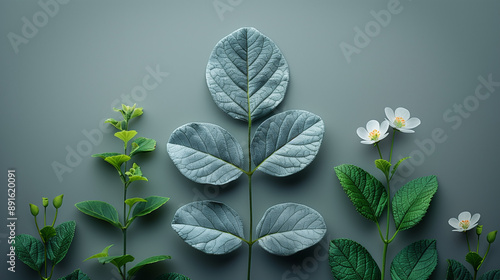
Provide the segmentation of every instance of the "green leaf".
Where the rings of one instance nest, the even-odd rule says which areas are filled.
[[[473,278],[471,274],[461,263],[457,261],[452,259],[447,260],[448,264],[447,275],[446,280],[472,280]]]
[[[364,217],[375,222],[377,222],[385,207],[388,200],[386,189],[381,182],[364,170],[356,166],[344,164],[334,168],[341,185],[358,212]]]
[[[110,245],[103,249],[102,252],[96,254],[84,260],[84,262],[91,259],[100,258],[109,256],[109,250],[113,245],[114,244]]]
[[[121,155],[120,153],[102,153],[98,154],[93,154],[92,157],[99,157],[103,159],[105,159],[105,158],[114,156]]]
[[[120,139],[124,142],[125,146],[137,133],[137,131],[133,130],[127,131],[129,130],[122,130],[124,131],[117,132],[113,135],[116,137]]]
[[[47,252],[48,258],[52,261],[54,265],[58,263],[63,260],[66,255],[73,240],[75,232],[76,225],[76,221],[68,221],[63,223],[56,227],[56,233],[57,233],[55,237],[51,239],[47,245]]]
[[[134,163],[132,168],[129,171],[125,172],[125,175],[129,176],[129,182],[140,180],[148,181],[148,179],[147,178],[142,176],[143,174],[139,166],[135,163]]]
[[[132,113],[130,119],[140,116],[143,114],[143,108],[135,108]]]
[[[166,273],[168,274],[164,274],[154,279],[155,280],[190,280],[189,278],[183,275],[176,273]]]
[[[392,177],[395,173],[401,163],[405,160],[410,158],[411,157],[406,157],[401,159],[400,159],[396,164],[392,170],[391,175],[391,179]]]
[[[121,154],[117,154],[119,155],[116,155],[104,158],[104,160],[112,165],[120,172],[121,172],[121,170],[120,168],[123,163],[129,161],[131,158],[129,156]]]
[[[144,199],[148,202],[139,202],[135,207],[133,211],[133,218],[146,215],[152,212],[160,207],[164,204],[170,199],[166,197],[155,196],[151,196]]]
[[[474,270],[477,271],[482,262],[482,258],[478,253],[474,252],[469,252],[466,256],[466,258],[465,258],[468,263],[471,264]]]
[[[437,192],[438,184],[436,176],[427,176],[410,181],[398,190],[394,196],[392,202],[392,206],[394,219],[397,230],[403,230],[411,228],[420,222],[425,215],[430,204],[432,197]]]
[[[479,279],[480,280],[500,280],[500,270],[492,270],[482,275]]]
[[[428,279],[436,267],[437,266],[438,256],[435,240],[421,240],[411,244],[399,252],[394,258],[391,264],[390,270],[391,276],[393,280]]]
[[[111,263],[117,267],[119,269],[127,263],[134,261],[135,258],[132,256],[128,254],[124,255],[118,256],[112,256],[102,257],[98,258],[98,261],[102,264]]]
[[[138,137],[133,141],[131,145],[132,149],[130,153],[130,157],[134,156],[136,154],[140,153],[149,152],[155,150],[156,145],[156,141],[155,140],[143,137]]]
[[[128,207],[133,207],[133,205],[139,202],[146,202],[148,201],[142,198],[131,198],[126,200],[125,199],[125,203],[130,206]]]
[[[83,273],[79,268],[72,273],[64,277],[57,279],[60,280],[90,280],[90,278],[84,273]]]
[[[50,239],[56,235],[56,230],[51,226],[44,226],[40,231],[41,237],[44,242],[46,242],[50,240]]]
[[[378,159],[374,161],[377,168],[381,170],[387,177],[388,175],[391,167],[391,163],[383,159]]]
[[[376,280],[381,279],[381,273],[378,266],[368,251],[363,246],[356,242],[348,239],[335,239],[330,242],[329,255],[329,263],[332,272],[335,279],[352,280]]]
[[[129,276],[131,276],[135,275],[136,272],[145,266],[151,264],[159,262],[164,260],[171,259],[171,256],[161,255],[160,256],[156,256],[150,257],[138,263],[128,271]]]
[[[24,234],[15,236],[15,253],[20,260],[31,268],[36,271],[40,271],[44,262],[44,247],[43,243],[39,240],[30,235]]]
[[[110,118],[106,120],[105,123],[109,123],[119,130],[122,130],[122,122],[120,121],[118,121],[112,118]]]
[[[122,229],[122,225],[119,221],[118,214],[117,210],[111,205],[105,202],[99,201],[83,201],[74,205],[82,212],[88,215],[105,221],[113,225],[118,228]]]

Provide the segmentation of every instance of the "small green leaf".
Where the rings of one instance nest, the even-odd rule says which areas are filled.
[[[50,240],[50,239],[56,235],[56,230],[51,226],[44,226],[40,231],[41,237],[44,242],[46,242]]]
[[[127,263],[134,261],[135,258],[132,256],[128,254],[124,255],[118,256],[110,256],[98,258],[98,261],[102,264],[111,263],[117,267],[119,269],[124,265]]]
[[[155,140],[143,137],[138,137],[133,141],[131,145],[132,149],[130,153],[131,157],[138,153],[149,152],[155,150],[156,145],[156,141]]]
[[[390,163],[386,160],[382,159],[378,159],[374,161],[377,168],[381,170],[387,177],[388,175],[391,167],[391,163]]]
[[[98,154],[93,154],[92,157],[99,157],[103,159],[107,158],[108,157],[117,156],[122,154],[119,153],[102,153]]]
[[[474,270],[477,271],[482,262],[482,258],[478,253],[474,252],[469,252],[466,256],[466,258],[465,258],[468,263],[471,264]]]
[[[411,228],[420,222],[425,215],[430,204],[432,197],[437,192],[438,184],[436,176],[428,176],[412,180],[399,189],[393,197],[392,206],[395,225],[398,230],[405,230]]]
[[[105,202],[99,201],[83,201],[74,205],[82,212],[88,215],[105,221],[113,225],[118,228],[122,228],[120,221],[119,223],[118,213],[116,209],[111,205]]]
[[[121,170],[120,168],[123,163],[129,161],[131,158],[129,156],[121,154],[117,155],[116,155],[104,158],[104,160],[112,165],[120,172],[121,172]]]
[[[106,120],[105,123],[109,123],[119,130],[122,130],[122,122],[120,121],[118,121],[112,118],[110,118]]]
[[[132,168],[129,171],[125,172],[125,175],[129,176],[129,182],[140,180],[148,181],[148,179],[147,178],[142,176],[143,174],[139,166],[135,163],[134,163]]]
[[[59,225],[55,229],[57,233],[55,237],[51,239],[47,245],[47,252],[48,258],[52,261],[54,265],[58,263],[63,260],[66,255],[73,240],[75,232],[76,226],[76,221],[68,221]]]
[[[64,277],[57,279],[60,280],[90,280],[90,278],[84,273],[83,273],[79,268],[72,273]]]
[[[190,280],[189,278],[183,275],[176,273],[166,273],[168,274],[164,274],[154,279],[155,280]]]
[[[427,279],[432,273],[437,266],[438,256],[435,240],[421,240],[411,244],[399,252],[394,258],[391,264],[390,270],[391,276],[393,280]]]
[[[164,260],[171,259],[171,256],[161,255],[160,256],[156,256],[150,257],[138,263],[128,271],[129,276],[131,276],[135,275],[135,273],[143,267],[147,265],[159,262]]]
[[[335,279],[352,280],[376,280],[381,279],[381,273],[378,266],[368,251],[363,246],[356,242],[348,239],[335,239],[330,242],[329,255],[329,262],[333,275]]]
[[[130,206],[128,207],[133,207],[133,205],[139,202],[146,202],[148,201],[142,198],[131,198],[126,200],[125,199],[125,203]]]
[[[96,254],[84,260],[84,262],[91,259],[100,258],[109,256],[108,250],[109,252],[109,250],[113,245],[114,244],[110,245],[103,249],[102,252]]]
[[[164,204],[170,199],[166,197],[155,196],[151,196],[144,199],[148,202],[139,202],[136,206],[133,211],[133,218],[146,215],[154,211],[160,207]]]
[[[364,170],[356,166],[344,164],[335,167],[336,174],[344,190],[356,208],[357,211],[364,217],[375,222],[377,222],[385,207],[388,200],[386,189],[381,182]]]
[[[127,131],[129,130],[122,130],[124,131],[117,132],[113,135],[116,137],[120,139],[124,142],[125,146],[137,133],[137,131],[133,130]]]
[[[142,115],[143,113],[143,108],[135,108],[132,113],[130,119],[131,117],[131,119]]]
[[[500,270],[492,270],[482,275],[479,279],[480,280],[499,280],[500,278]]]
[[[395,173],[401,163],[405,160],[410,158],[411,157],[406,157],[401,159],[400,159],[396,164],[392,170],[391,175],[391,179],[392,177]]]
[[[31,268],[36,271],[40,271],[42,266],[44,262],[44,247],[43,243],[39,240],[30,235],[24,234],[15,236],[15,253],[21,261],[27,265]]]
[[[452,259],[447,260],[448,264],[447,275],[446,280],[472,280],[473,278],[471,274],[461,263],[457,261]]]

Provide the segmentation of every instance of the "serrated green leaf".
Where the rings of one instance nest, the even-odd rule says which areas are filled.
[[[127,131],[129,130],[122,130],[124,131],[117,132],[113,135],[116,137],[120,139],[124,142],[125,146],[137,133],[137,131],[133,130]]]
[[[381,170],[384,174],[388,176],[391,167],[391,163],[390,163],[386,160],[382,159],[378,159],[374,161],[377,168]]]
[[[40,231],[41,237],[44,242],[46,242],[50,240],[50,239],[56,235],[56,231],[54,227],[50,226],[44,226]]]
[[[112,118],[110,118],[106,120],[105,123],[109,123],[119,130],[122,130],[122,122],[120,121],[118,121]]]
[[[446,280],[472,280],[473,278],[471,274],[461,263],[457,261],[452,259],[448,259],[447,277]]]
[[[126,200],[125,199],[125,203],[130,206],[128,207],[133,207],[133,205],[139,202],[146,202],[148,201],[142,198],[131,198]]]
[[[183,275],[176,273],[166,273],[168,274],[164,274],[154,279],[155,280],[190,280],[189,278]]]
[[[129,277],[135,275],[136,272],[145,266],[151,264],[155,263],[169,259],[171,259],[171,256],[163,255],[159,255],[161,256],[156,256],[150,257],[138,263],[128,271]]]
[[[465,260],[470,264],[471,264],[474,270],[478,270],[478,269],[482,262],[482,258],[478,253],[474,252],[470,252],[466,255]]]
[[[129,161],[131,158],[129,156],[121,154],[117,155],[116,155],[104,158],[104,160],[112,165],[120,172],[121,172],[121,170],[120,168],[123,163]]]
[[[156,142],[155,140],[143,137],[138,137],[133,141],[131,145],[132,149],[130,153],[130,157],[131,157],[139,153],[149,152],[154,151],[156,146]]]
[[[129,171],[125,172],[125,176],[126,174],[129,178],[129,182],[140,180],[148,181],[149,180],[145,177],[143,177],[143,174],[139,166],[135,163],[134,163],[132,168]]]
[[[480,280],[500,280],[500,270],[492,270],[482,275],[479,279]]]
[[[334,168],[341,185],[358,212],[364,217],[375,222],[377,222],[385,207],[388,200],[387,193],[385,188],[380,181],[364,170],[356,166],[344,164]]]
[[[127,263],[134,261],[135,258],[132,256],[128,254],[124,255],[118,256],[112,256],[102,257],[98,258],[98,261],[102,264],[111,263],[117,267],[119,269]]]
[[[31,268],[36,271],[40,271],[44,262],[44,247],[43,243],[39,240],[30,235],[26,234],[20,234],[15,237],[15,254],[20,260]]]
[[[393,280],[413,280],[428,279],[436,267],[437,266],[438,256],[435,240],[421,240],[411,244],[399,252],[394,258],[391,264],[390,270],[391,276]]]
[[[64,277],[57,279],[60,280],[90,280],[90,278],[84,273],[83,273],[79,268],[72,273]]]
[[[110,245],[103,249],[101,252],[94,255],[84,260],[84,262],[91,259],[100,258],[109,256],[109,250],[113,245],[114,247],[113,243],[112,245]]]
[[[74,205],[82,212],[88,215],[105,221],[115,226],[116,227],[121,229],[122,227],[121,223],[119,222],[118,213],[116,209],[111,205],[105,202],[99,201],[83,201]]]
[[[73,240],[75,232],[76,226],[76,221],[68,221],[61,224],[55,228],[57,235],[50,240],[47,245],[47,254],[48,258],[52,261],[54,265],[58,263],[63,260],[66,255]]]
[[[392,202],[392,206],[394,219],[397,230],[405,230],[414,226],[420,222],[425,215],[430,204],[432,198],[436,192],[438,187],[438,184],[436,176],[429,176],[416,179],[409,182],[399,189],[394,196]]]
[[[166,197],[155,196],[151,196],[144,199],[148,202],[139,202],[135,207],[133,211],[133,217],[137,217],[146,215],[152,212],[160,207],[164,204],[170,199]]]
[[[401,163],[405,160],[410,158],[411,157],[407,157],[400,159],[394,166],[391,172],[391,179],[393,175],[394,175],[398,168]]]
[[[103,159],[107,158],[108,157],[117,156],[122,154],[119,153],[102,153],[98,154],[93,154],[92,157],[99,157]]]
[[[329,253],[329,263],[332,272],[335,279],[350,280],[376,280],[381,279],[381,273],[378,266],[368,251],[363,246],[356,242],[348,239],[335,239],[330,242]]]

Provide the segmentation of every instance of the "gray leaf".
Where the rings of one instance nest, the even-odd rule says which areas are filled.
[[[190,123],[176,129],[172,134],[167,144],[167,150],[172,160],[182,174],[188,178],[196,182],[217,185],[225,184],[238,178],[244,172],[240,169],[243,163],[243,152],[241,147],[234,137],[233,137],[225,130],[217,125],[202,123]]]
[[[267,210],[258,225],[256,230],[258,238],[258,243],[267,251],[273,254],[284,256],[290,255],[314,245],[322,239],[326,232],[326,225],[322,216],[315,210],[304,205],[292,203],[286,203],[273,206]]]
[[[300,171],[313,161],[320,147],[324,132],[324,124],[320,117],[309,112],[298,110],[291,110],[272,116],[261,124],[256,131],[251,144],[251,150],[252,160],[258,169],[268,174],[281,177],[290,175]]]
[[[236,211],[222,203],[211,201],[198,201],[185,205],[177,210],[172,221],[172,227],[184,241],[193,247],[208,254],[226,254],[238,248],[241,244],[244,237],[242,221]]]
[[[287,62],[276,44],[267,37],[254,28],[241,28],[222,39],[215,47],[209,59],[206,71],[206,78],[208,87],[216,104],[225,112],[235,119],[246,121],[250,118],[256,119],[269,113],[283,101],[289,78],[289,71]]]

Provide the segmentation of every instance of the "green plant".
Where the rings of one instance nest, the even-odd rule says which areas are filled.
[[[128,170],[127,163],[137,154],[154,151],[156,146],[156,141],[152,139],[141,137],[137,137],[129,145],[129,142],[136,136],[137,131],[129,129],[130,120],[143,115],[143,109],[132,106],[122,105],[122,109],[113,109],[117,112],[121,113],[123,120],[107,119],[105,122],[113,125],[118,131],[113,135],[123,141],[123,153],[104,153],[92,155],[92,157],[100,157],[113,166],[116,170],[123,185],[123,211],[122,222],[120,222],[118,211],[112,205],[105,202],[96,200],[79,202],[75,206],[83,213],[98,219],[103,220],[120,229],[123,235],[123,250],[121,255],[110,256],[108,252],[113,245],[107,247],[99,253],[92,256],[86,259],[87,260],[96,258],[100,263],[104,264],[111,263],[117,268],[123,280],[130,279],[142,268],[147,265],[170,259],[172,257],[165,255],[153,256],[135,264],[135,265],[127,271],[127,264],[136,260],[133,256],[127,253],[127,230],[136,218],[147,215],[156,210],[170,199],[166,197],[154,196],[143,198],[136,197],[132,198],[127,198],[127,190],[133,182],[140,181],[148,181],[148,179],[144,176],[140,167],[135,162]]]
[[[245,243],[249,246],[247,280],[251,274],[252,246],[258,244],[270,253],[285,256],[309,247],[319,242],[326,232],[326,225],[321,215],[313,209],[296,203],[285,203],[273,206],[268,209],[256,227],[256,238],[253,233],[252,175],[258,170],[273,176],[283,177],[299,172],[312,162],[318,152],[324,132],[324,124],[321,118],[309,112],[298,110],[291,110],[272,116],[260,124],[252,137],[252,122],[270,113],[284,98],[289,76],[288,65],[280,50],[272,41],[254,28],[241,28],[222,39],[215,47],[210,57],[206,71],[207,84],[214,101],[222,110],[233,118],[247,122],[248,151],[248,161],[245,163],[243,149],[232,135],[220,126],[207,123],[189,123],[178,128],[173,132],[167,144],[167,150],[171,159],[182,174],[196,183],[218,185],[227,184],[246,174],[248,178],[248,190],[250,221],[249,239],[244,236],[242,222],[237,212],[223,203],[212,201],[199,201],[188,204],[178,209],[172,222],[172,227],[186,243],[208,254],[227,254]]]
[[[30,203],[30,211],[34,218],[36,228],[41,240],[39,240],[32,236],[27,234],[21,234],[16,236],[14,242],[15,252],[20,260],[38,273],[40,279],[48,280],[53,277],[55,266],[64,259],[69,249],[74,237],[76,225],[76,221],[67,221],[55,227],[59,209],[62,205],[63,201],[63,195],[59,195],[53,199],[53,205],[56,210],[52,224],[47,225],[47,208],[49,204],[48,198],[42,198],[42,204],[44,208],[43,219],[43,227],[40,229],[37,219],[40,211],[37,205]],[[75,272],[65,277],[59,279],[66,280],[72,275],[76,273],[82,276],[79,280],[90,279],[78,269]]]
[[[489,233],[486,238],[488,243],[488,247],[483,257],[479,253],[480,235],[482,234],[483,226],[478,224],[480,214],[475,214],[471,216],[471,212],[465,211],[459,214],[458,218],[449,218],[449,224],[456,229],[452,231],[463,232],[466,238],[468,251],[464,259],[472,266],[474,273],[473,275],[459,262],[453,259],[448,259],[447,280],[476,280],[478,272],[485,260],[490,250],[491,244],[495,241],[497,233],[496,230]],[[500,279],[500,269],[490,271],[482,275],[479,279],[482,280],[491,280]],[[477,246],[475,251],[471,250],[468,234],[468,231],[476,227]]]
[[[365,127],[357,128],[357,134],[363,139],[360,143],[373,145],[377,148],[380,158],[375,161],[375,166],[382,171],[386,180],[386,187],[375,177],[357,166],[344,164],[335,167],[335,172],[345,192],[360,214],[377,225],[380,237],[384,245],[382,257],[382,273],[371,255],[361,244],[349,239],[337,239],[331,241],[329,261],[333,275],[339,279],[384,279],[386,268],[388,246],[395,238],[399,232],[413,227],[419,223],[425,215],[432,199],[438,188],[437,176],[429,176],[415,179],[405,184],[391,198],[391,190],[390,183],[398,168],[408,157],[403,158],[393,165],[392,158],[395,135],[401,133],[414,133],[412,129],[420,125],[420,119],[410,117],[409,111],[403,108],[398,108],[394,111],[387,107],[385,111],[387,119],[380,124],[375,120],[369,121]],[[411,244],[399,252],[392,261],[390,268],[391,279],[427,279],[433,272],[437,264],[436,240],[421,240]],[[393,134],[389,157],[389,160],[384,160],[378,142],[386,137],[389,126],[393,127]],[[385,235],[382,231],[379,221],[381,216],[386,209],[387,215]],[[396,230],[390,238],[390,228],[391,212]]]

